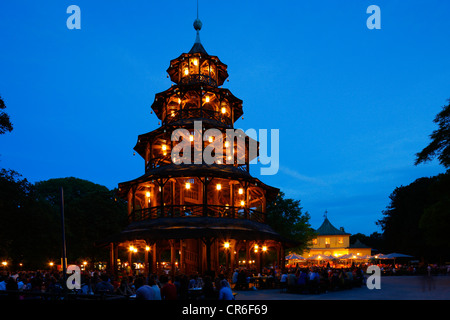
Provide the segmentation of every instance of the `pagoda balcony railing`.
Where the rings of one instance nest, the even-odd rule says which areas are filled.
[[[211,77],[207,75],[199,74],[192,74],[188,76],[183,76],[181,79],[180,84],[187,85],[189,85],[201,83],[212,86],[217,87],[217,82]]]
[[[222,113],[217,111],[200,108],[186,108],[188,109],[176,110],[172,111],[167,114],[162,124],[169,124],[182,119],[198,118],[202,118],[215,120],[225,124],[226,125],[231,128],[232,124],[231,118],[222,114]]]
[[[129,218],[131,222],[168,217],[208,217],[225,218],[246,219],[262,223],[266,223],[266,215],[264,212],[251,208],[247,208],[232,206],[215,205],[191,204],[184,205],[172,205],[158,206],[133,210],[130,215]]]
[[[146,164],[145,169],[146,172],[153,169],[166,165],[171,164],[172,162],[170,153],[169,152],[166,156],[162,156],[149,159],[148,163]],[[225,159],[224,158],[224,163],[221,165],[232,165],[236,167],[239,170],[243,172],[249,172],[249,165],[247,164],[236,164],[238,163],[231,164],[225,163]],[[193,158],[191,163],[195,163]]]

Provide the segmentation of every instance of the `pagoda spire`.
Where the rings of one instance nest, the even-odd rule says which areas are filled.
[[[194,22],[193,24],[194,28],[196,31],[196,38],[194,44],[189,53],[203,53],[207,54],[206,50],[204,48],[201,43],[199,31],[200,31],[202,27],[202,23],[200,19],[199,20],[198,9],[199,5],[198,4],[198,0],[197,1],[197,17]]]

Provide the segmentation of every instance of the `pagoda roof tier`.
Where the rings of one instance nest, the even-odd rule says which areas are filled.
[[[227,99],[233,109],[234,115],[234,121],[243,115],[243,109],[242,107],[243,101],[232,94],[230,90],[225,88],[219,88],[205,84],[200,85],[196,84],[188,85],[178,86],[179,85],[172,86],[168,89],[162,92],[155,94],[155,99],[151,107],[158,119],[163,120],[163,115],[164,109],[167,105],[169,98],[176,96],[181,96],[185,93],[189,91],[193,91],[202,90],[217,95],[221,99]]]
[[[192,58],[197,58],[200,60],[199,65],[203,61],[208,61],[212,63],[217,69],[217,82],[209,77],[205,77],[203,81],[207,82],[211,81],[211,84],[218,86],[221,86],[229,76],[227,70],[227,65],[220,61],[220,59],[216,56],[209,55],[206,51],[201,43],[195,43],[194,45],[188,53],[183,53],[177,58],[170,61],[170,67],[166,70],[172,81],[178,84],[182,82],[185,78],[179,76],[182,66],[186,63]]]
[[[166,218],[150,219],[134,222],[121,232],[106,239],[96,244],[100,246],[105,245],[113,242],[118,243],[128,241],[140,240],[153,241],[167,239],[189,239],[212,238],[220,238],[242,240],[273,240],[283,242],[287,247],[291,247],[299,245],[299,243],[286,239],[276,232],[269,226],[265,224],[249,220],[243,219],[200,217],[181,217],[177,218]]]
[[[129,189],[134,185],[162,178],[171,179],[169,178],[184,177],[212,177],[246,181],[254,184],[266,190],[266,199],[269,201],[275,198],[279,191],[279,189],[265,184],[258,179],[252,176],[246,171],[231,165],[222,165],[214,164],[210,165],[206,164],[172,164],[174,163],[158,167],[150,170],[140,177],[126,182],[119,183],[119,196],[125,196]]]
[[[208,118],[190,118],[188,119],[181,119],[172,123],[162,126],[152,131],[138,136],[138,140],[134,148],[134,149],[141,157],[145,158],[145,152],[147,143],[153,140],[157,137],[168,132],[171,136],[171,131],[178,129],[184,129],[189,130],[194,128],[195,121],[202,121],[203,128],[213,128],[221,130],[231,129],[231,127],[217,120],[212,119]],[[249,162],[259,155],[259,142],[242,132],[245,136],[244,138],[249,140],[249,142],[256,144],[257,148],[256,153],[250,155]],[[169,144],[170,142],[170,138],[166,141],[165,139],[163,142]]]

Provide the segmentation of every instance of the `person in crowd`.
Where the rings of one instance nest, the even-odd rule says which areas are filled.
[[[167,275],[163,275],[160,277],[160,281],[162,285],[161,290],[161,296],[162,300],[176,300],[177,298],[177,294],[175,285],[169,281],[169,279]]]
[[[141,276],[138,276],[134,282],[135,287],[136,291],[136,299],[139,300],[155,300],[155,292],[152,287],[151,287],[145,283],[145,278]]]
[[[110,279],[108,275],[106,274],[102,274],[100,277],[101,281],[96,284],[94,292],[98,294],[99,293],[105,293],[110,294],[114,293],[115,290],[113,286],[110,282]]]
[[[131,277],[124,276],[121,281],[119,286],[116,291],[117,294],[125,296],[130,296],[135,294],[135,291],[130,284]]]
[[[162,300],[161,295],[161,291],[160,287],[156,284],[155,277],[150,277],[149,280],[149,286],[153,289],[155,294],[154,299],[155,300]]]
[[[203,296],[204,299],[207,300],[214,300],[218,299],[218,295],[219,293],[216,289],[210,276],[208,275],[204,277]]]
[[[219,300],[234,300],[233,292],[232,291],[228,282],[229,281],[223,280],[220,283],[221,289],[220,287],[219,296]]]

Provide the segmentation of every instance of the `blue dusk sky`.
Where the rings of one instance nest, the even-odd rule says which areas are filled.
[[[311,1],[238,1],[200,0],[201,40],[209,54],[218,56],[228,67],[229,81],[223,85],[244,101],[244,119],[236,121],[236,128],[279,129],[280,168],[276,175],[260,176],[260,165],[251,165],[251,173],[266,183],[279,188],[290,198],[301,200],[303,210],[309,212],[313,229],[320,227],[325,209],[331,222],[351,233],[382,232],[375,223],[389,204],[389,196],[395,188],[446,171],[435,161],[414,167],[415,155],[429,143],[429,136],[436,127],[432,120],[450,98],[450,1],[435,0]],[[190,50],[195,40],[196,1],[105,1],[60,0],[56,1],[2,1],[0,5],[0,92],[15,128],[11,133],[0,136],[0,167],[16,170],[31,182],[73,176],[114,188],[121,182],[131,180],[144,173],[144,160],[132,152],[138,135],[158,128],[158,120],[150,108],[155,94],[170,88],[171,82],[165,77],[169,61]],[[81,30],[69,30],[66,25],[68,5],[78,5],[81,10]],[[370,15],[365,12],[371,4],[381,8],[381,29],[368,30],[366,22]]]

